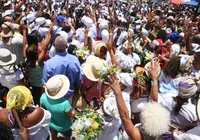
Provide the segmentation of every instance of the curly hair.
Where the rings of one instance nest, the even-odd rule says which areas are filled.
[[[165,65],[163,71],[166,76],[170,76],[170,77],[174,78],[179,74],[180,70],[180,61],[181,57],[179,56],[174,56],[171,58],[170,59]]]
[[[0,123],[0,140],[14,140],[13,134],[11,130],[8,126],[1,122]]]

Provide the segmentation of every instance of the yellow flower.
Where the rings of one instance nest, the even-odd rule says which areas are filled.
[[[83,53],[79,53],[79,57],[83,57],[85,55]]]
[[[97,118],[97,115],[95,113],[92,118],[95,119]]]
[[[92,128],[95,129],[93,130],[98,129],[99,125],[95,120],[92,125]]]
[[[80,130],[74,129],[74,132],[78,134],[80,133]]]

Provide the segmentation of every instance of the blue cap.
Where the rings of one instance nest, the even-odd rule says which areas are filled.
[[[68,19],[63,16],[58,16],[57,15],[56,20],[57,23],[62,22],[66,22],[67,20]]]

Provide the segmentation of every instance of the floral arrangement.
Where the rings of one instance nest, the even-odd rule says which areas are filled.
[[[85,59],[89,56],[90,52],[87,47],[83,47],[85,46],[79,48],[75,50],[74,51],[75,55],[79,58],[83,60],[87,60]]]
[[[137,86],[143,88],[141,89],[145,89],[144,84],[145,86],[148,80],[149,82],[150,78],[144,73],[145,69],[141,67],[137,67],[134,73],[132,73],[136,76],[135,77],[133,81],[134,86]]]
[[[145,51],[143,52],[145,53],[143,53],[145,61],[151,61],[153,59],[154,55],[154,53],[150,52],[152,51],[147,50]]]
[[[86,140],[95,139],[100,135],[103,130],[103,124],[104,120],[102,116],[97,112],[94,110],[88,109],[90,108],[85,108],[84,110],[80,112],[76,112],[76,116],[75,117],[76,119],[72,126],[73,133],[72,136],[73,137],[77,140]]]
[[[110,67],[106,65],[103,65],[105,66],[101,69],[100,73],[102,82],[103,81],[104,82],[108,82],[108,76],[114,73],[118,73],[119,72],[119,68],[118,67],[113,65]]]

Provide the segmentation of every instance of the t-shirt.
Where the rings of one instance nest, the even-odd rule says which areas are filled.
[[[196,106],[189,102],[190,103],[186,104],[182,105],[182,106],[181,110],[180,110],[178,115],[175,115],[172,113],[174,108],[176,104],[176,103],[173,98],[173,97],[177,96],[173,93],[175,92],[168,93],[164,94],[158,96],[162,96],[162,98],[159,97],[159,101],[162,106],[166,108],[170,113],[171,111],[171,120],[176,123],[182,125],[180,126],[185,126],[189,125],[194,122],[198,120],[196,112]]]
[[[83,79],[82,84],[87,88],[85,89],[89,88],[91,89],[87,90],[86,94],[85,92],[85,97],[88,102],[89,102],[93,99],[91,98],[95,98],[99,99],[99,96],[101,96],[104,94],[104,89],[103,91],[104,87],[102,84],[101,91],[101,95],[100,95],[99,95],[98,82],[94,82],[94,83],[85,76],[83,76]],[[89,87],[92,86],[91,88]]]
[[[14,73],[9,74],[3,75],[5,74],[0,74],[0,83],[4,86],[9,88],[10,89],[14,87],[19,85],[18,81],[19,81],[24,78],[24,77],[23,73],[19,70],[18,70]]]
[[[51,114],[51,116],[50,127],[55,130],[59,132],[64,132],[70,130],[71,126],[72,126],[72,122],[68,116],[65,114],[70,111],[72,107],[71,106],[67,99],[62,98],[55,100],[51,99],[44,93],[43,93],[40,99],[40,104],[44,106]]]

